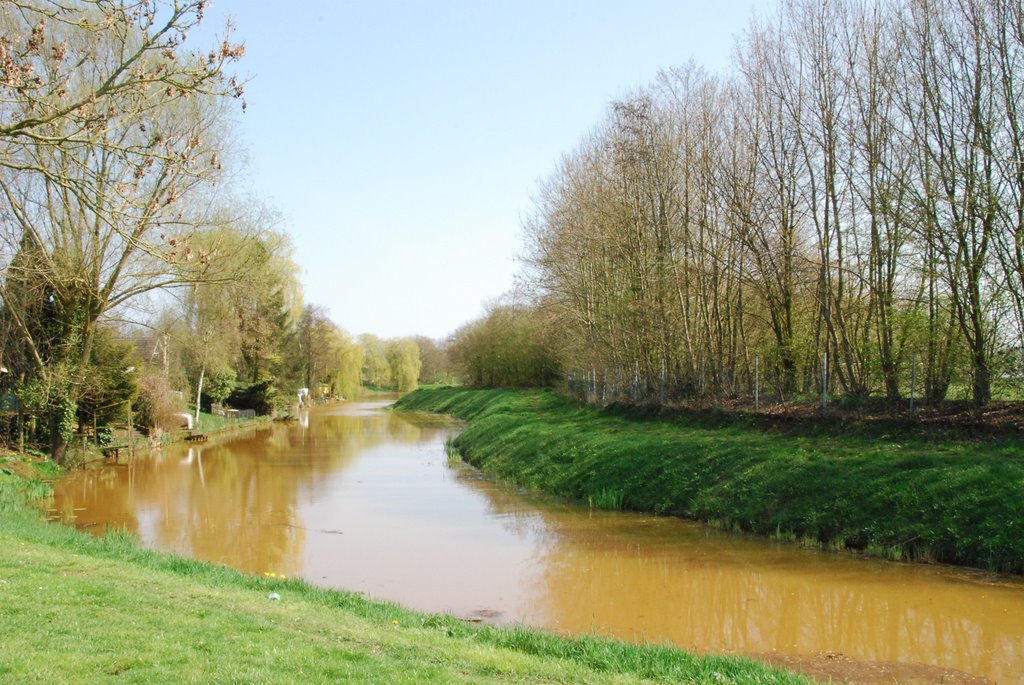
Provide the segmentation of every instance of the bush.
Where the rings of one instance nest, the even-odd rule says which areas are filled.
[[[228,399],[236,388],[237,384],[237,376],[235,370],[229,367],[224,367],[212,371],[207,377],[203,390],[203,395],[209,398],[210,403],[222,404]]]
[[[227,367],[212,370],[208,373],[204,382],[201,397],[201,404],[204,410],[213,412],[213,405],[218,404],[222,405],[228,400],[238,387],[237,376],[235,370]]]
[[[258,415],[269,415],[274,413],[275,408],[282,400],[273,384],[272,378],[246,385],[242,384],[238,385],[230,395],[227,402],[236,409],[252,409]]]
[[[179,418],[175,415],[183,412],[185,408],[181,403],[180,394],[173,391],[170,387],[166,378],[160,374],[142,376],[139,395],[135,405],[135,415],[134,422],[141,428],[149,432],[156,428],[165,431],[175,430],[179,424]]]

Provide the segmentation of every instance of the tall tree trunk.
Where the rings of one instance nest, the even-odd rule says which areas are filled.
[[[195,412],[194,417],[195,427],[198,428],[200,413],[201,394],[202,392],[205,376],[205,371],[206,365],[205,362],[201,365],[201,368],[197,384],[195,404]]]

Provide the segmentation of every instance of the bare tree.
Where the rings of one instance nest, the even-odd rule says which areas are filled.
[[[784,36],[775,28],[755,25],[750,29],[739,55],[739,75],[743,93],[744,127],[737,143],[747,148],[738,158],[750,165],[749,170],[737,169],[739,173],[728,182],[733,197],[730,203],[733,223],[752,260],[745,272],[766,307],[767,320],[774,337],[773,355],[777,363],[779,396],[788,395],[797,389],[799,322],[797,318],[807,277],[807,268],[814,263],[807,255],[808,241],[800,206],[800,190],[805,181],[799,139],[801,107],[792,105],[791,98],[803,91],[793,80],[794,71],[788,64],[790,57]]]
[[[1016,316],[1016,340],[1022,367],[1024,369],[1024,81],[1024,6],[1012,0],[993,0],[988,6],[985,37],[987,47],[996,61],[996,100],[1003,116],[996,117],[1002,124],[997,134],[999,152],[996,156],[996,165],[1003,193],[1000,205],[1000,221],[1002,225],[995,246],[1002,266],[1007,290],[1011,296]]]
[[[905,42],[909,51],[907,77],[911,79],[904,105],[919,160],[920,180],[916,186],[925,240],[940,262],[959,329],[967,345],[971,366],[973,400],[981,406],[991,399],[991,355],[995,332],[990,306],[993,302],[992,251],[998,228],[999,186],[996,174],[997,119],[1002,113],[994,106],[996,61],[986,47],[986,2],[978,0],[951,0],[910,6],[905,15]]]

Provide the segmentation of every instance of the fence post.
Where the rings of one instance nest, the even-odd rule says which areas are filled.
[[[822,385],[822,412],[827,411],[828,401],[828,352],[826,350],[823,356]]]
[[[915,401],[916,371],[916,353],[912,353],[911,358],[911,374],[910,397],[909,409],[912,416],[915,410],[914,401]]]
[[[665,359],[662,356],[660,363],[660,382],[659,405],[665,405],[666,387],[666,378],[667,372]]]
[[[635,361],[634,364],[632,390],[632,400],[634,404],[638,401],[640,391],[639,388],[639,362]]]
[[[133,423],[133,413],[131,400],[127,401],[128,407],[128,450],[130,459],[134,460],[135,455],[134,446]]]
[[[755,353],[755,367],[754,372],[755,378],[754,389],[755,411],[759,411],[759,355]]]

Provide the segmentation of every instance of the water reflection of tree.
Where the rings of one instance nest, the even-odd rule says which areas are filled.
[[[92,469],[73,473],[55,484],[53,502],[55,509],[52,517],[94,533],[101,533],[107,528],[138,530],[138,520],[135,510],[128,504],[131,497],[131,478],[127,472],[128,466],[99,469]]]
[[[80,474],[59,484],[56,501],[69,519],[80,509],[77,525],[99,527],[110,524],[137,532],[147,544],[205,560],[224,563],[248,572],[294,573],[302,566],[307,534],[299,512],[301,503],[320,496],[332,476],[348,468],[357,456],[380,444],[418,444],[436,440],[439,431],[450,430],[450,424],[377,411],[344,412],[332,409],[316,410],[307,428],[297,423],[250,430],[200,446],[175,446],[128,466],[109,467]]]
[[[266,458],[266,442],[256,438],[207,449],[195,448],[195,467],[189,471],[178,470],[174,473],[187,473],[188,483],[174,483],[166,478],[163,502],[176,501],[176,511],[163,517],[159,531],[159,546],[177,549],[188,547],[187,553],[194,557],[225,563],[249,572],[293,573],[305,544],[305,533],[295,515],[294,490],[291,474],[273,466],[273,462]]]
[[[452,471],[461,483],[481,496],[491,518],[499,522],[505,530],[521,538],[533,536],[544,545],[547,540],[556,541],[557,537],[548,522],[551,513],[557,505],[548,504],[548,512],[539,511],[536,502],[525,493],[483,477],[474,469],[468,466],[455,466]]]

